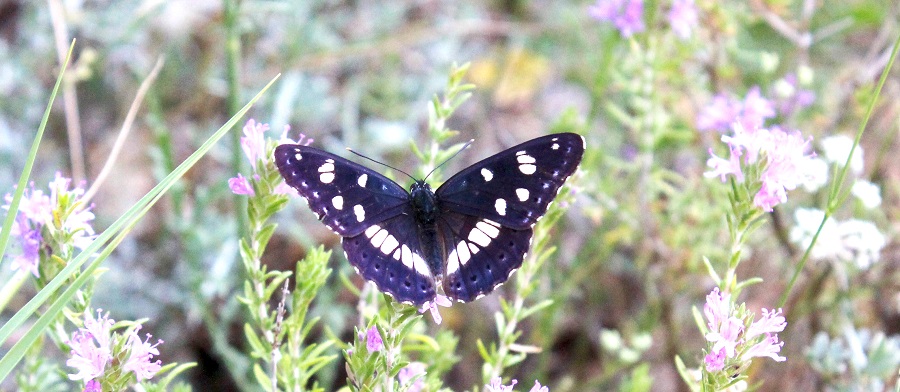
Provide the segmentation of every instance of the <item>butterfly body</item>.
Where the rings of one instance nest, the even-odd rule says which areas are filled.
[[[471,301],[488,293],[508,279],[512,272],[520,266],[530,245],[533,225],[545,212],[568,176],[576,170],[584,150],[583,138],[575,134],[563,133],[533,139],[487,158],[457,173],[434,191],[425,181],[415,181],[408,192],[398,184],[368,168],[322,150],[302,145],[282,145],[276,148],[275,161],[286,182],[308,201],[310,207],[328,227],[343,237],[343,247],[348,260],[362,276],[399,301],[417,305],[434,300],[437,287],[442,286],[445,294],[459,301]]]

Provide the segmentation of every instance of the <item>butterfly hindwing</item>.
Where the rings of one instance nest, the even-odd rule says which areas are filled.
[[[521,230],[511,229],[488,219],[454,213],[443,214],[439,225],[443,240],[448,253],[443,284],[445,294],[458,301],[468,302],[490,292],[499,285],[505,282],[514,271],[520,267],[529,248],[533,230],[529,228]]]
[[[408,193],[399,185],[373,170],[333,154],[311,147],[300,145],[285,144],[277,147],[274,154],[276,164],[286,183],[298,191],[308,202],[310,207],[327,226],[340,235],[346,237],[357,236],[371,226],[401,213],[408,203]]]
[[[474,164],[448,179],[436,192],[443,210],[489,219],[507,227],[521,230],[529,228],[543,215],[565,181],[577,168],[584,151],[584,141],[580,135],[569,133],[560,133],[537,138],[510,148]]]
[[[435,284],[429,268],[423,257],[416,222],[408,208],[404,213],[377,224],[373,224],[362,233],[352,237],[344,237],[343,246],[348,260],[364,278],[375,283],[381,291],[392,295],[397,301],[419,305],[434,298],[435,294]]]

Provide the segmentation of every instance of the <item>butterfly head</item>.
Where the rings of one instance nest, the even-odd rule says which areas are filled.
[[[415,211],[417,220],[422,223],[427,225],[435,223],[438,210],[437,201],[436,197],[429,184],[422,180],[418,180],[410,187],[410,196],[413,207]]]

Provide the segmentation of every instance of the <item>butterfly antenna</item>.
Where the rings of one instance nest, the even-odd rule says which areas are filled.
[[[455,153],[449,158],[438,165],[428,173],[423,180],[424,181],[425,180],[439,168],[454,158],[464,150],[470,146],[474,141],[474,139],[471,139],[464,145]]]
[[[347,147],[346,149],[350,152],[356,155],[374,162],[392,169],[396,171],[404,174],[411,178],[413,181],[418,182],[416,178],[404,171],[387,164],[374,159],[357,152],[351,148]]]

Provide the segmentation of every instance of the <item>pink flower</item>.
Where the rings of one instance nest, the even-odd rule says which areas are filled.
[[[740,158],[741,154],[740,150],[731,149],[729,159],[724,159],[715,155],[711,148],[708,153],[712,156],[707,160],[707,164],[712,170],[705,172],[704,176],[708,178],[719,177],[722,182],[726,181],[726,175],[733,175],[739,182],[743,182],[744,176],[740,164]]]
[[[22,253],[14,257],[11,264],[12,270],[26,270],[32,273],[33,277],[39,277],[40,246],[43,239],[40,230],[36,229],[32,229],[24,215],[19,215],[11,229],[10,236],[18,239]]]
[[[731,358],[735,356],[737,344],[741,343],[739,339],[743,330],[743,324],[741,320],[735,317],[730,317],[719,325],[719,328],[710,332],[706,336],[707,341],[714,343],[712,351],[717,352],[724,349],[727,357]]]
[[[366,333],[366,346],[369,353],[373,353],[379,351],[384,348],[383,341],[376,326],[373,326],[368,329]]]
[[[697,128],[702,131],[715,131],[724,132],[728,130],[739,115],[741,110],[741,102],[734,99],[724,94],[718,94],[713,99],[711,103],[702,108],[697,118]]]
[[[795,74],[789,74],[775,83],[774,89],[776,100],[776,106],[778,111],[781,115],[786,117],[790,116],[799,110],[808,107],[814,103],[816,98],[815,93],[801,88]]]
[[[777,310],[768,310],[764,308],[762,310],[763,317],[759,320],[753,322],[747,330],[744,338],[748,340],[752,339],[762,334],[767,334],[781,332],[784,330],[787,324],[785,318],[781,315],[782,311],[780,308]]]
[[[535,385],[531,388],[529,392],[549,392],[549,388],[546,386],[540,386],[542,385],[538,382],[540,381],[535,380]]]
[[[452,303],[449,298],[443,295],[437,294],[434,301],[429,301],[425,302],[419,310],[419,313],[423,313],[430,310],[432,317],[436,324],[441,324],[442,318],[439,312],[438,305],[445,307],[450,307]]]
[[[742,360],[749,360],[755,357],[768,357],[778,362],[782,362],[786,360],[786,357],[780,356],[778,355],[785,342],[779,342],[777,336],[772,334],[766,334],[766,338],[751,347],[746,351],[745,351],[741,357]]]
[[[704,359],[706,366],[707,371],[712,372],[716,372],[724,369],[725,359],[725,349],[723,348],[717,351],[713,350]]]
[[[164,341],[158,340],[154,345],[149,343],[151,337],[150,333],[146,335],[147,339],[143,341],[137,336],[141,326],[136,327],[128,336],[128,344],[130,351],[128,358],[123,366],[123,370],[134,372],[138,381],[152,378],[161,368],[161,360],[152,361],[153,357],[159,355],[159,351],[156,347]]]
[[[230,188],[234,194],[242,195],[255,196],[255,193],[252,186],[247,178],[243,177],[239,172],[237,176],[228,180],[229,189]]]
[[[98,381],[94,380],[90,380],[86,383],[85,387],[83,391],[86,392],[102,392],[102,388],[100,383]]]
[[[94,319],[91,312],[85,312],[84,328],[79,329],[67,343],[71,348],[70,357],[65,364],[76,369],[76,373],[68,375],[71,380],[93,380],[104,374],[105,367],[112,359],[112,354],[110,350],[110,329],[115,321],[108,319],[108,315]],[[100,309],[97,314],[100,315]]]
[[[766,119],[774,117],[775,113],[774,104],[769,100],[761,96],[760,90],[758,86],[754,86],[749,91],[745,97],[742,105],[742,109],[740,117],[740,121],[746,129],[754,129],[762,127]]]
[[[602,21],[613,23],[623,37],[629,38],[635,33],[643,31],[645,28],[643,20],[643,0],[598,0],[596,3],[588,8],[588,14],[595,19]]]
[[[698,23],[698,15],[694,0],[673,0],[671,7],[667,15],[668,21],[672,29],[678,37],[684,40],[690,38],[693,29]]]
[[[518,380],[513,379],[510,385],[502,385],[502,377],[496,377],[491,380],[491,384],[487,385],[488,391],[493,392],[512,392],[514,387]]]
[[[424,363],[420,362],[411,362],[398,373],[397,377],[401,386],[405,385],[415,378],[418,378],[411,384],[407,390],[409,392],[421,392],[425,386],[424,381],[424,377],[419,377],[418,376],[424,376],[426,373],[426,367]]]
[[[307,146],[311,145],[315,139],[309,138],[304,134],[300,132],[299,137],[296,141],[291,139],[287,136],[290,130],[290,125],[285,125],[283,132],[280,137],[278,144],[301,144]]]
[[[721,323],[731,315],[731,311],[730,294],[722,294],[716,286],[706,297],[706,303],[704,307],[704,313],[708,321],[708,328],[710,331],[714,331],[718,330]]]
[[[269,124],[259,123],[252,119],[249,119],[243,128],[244,135],[241,139],[241,145],[244,152],[249,160],[255,173],[257,167],[256,164],[261,160],[264,164],[267,160],[266,147],[266,143],[263,133],[269,129]]]

